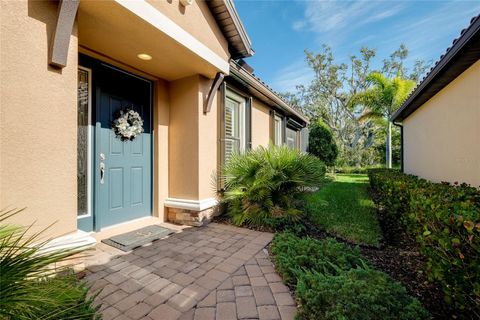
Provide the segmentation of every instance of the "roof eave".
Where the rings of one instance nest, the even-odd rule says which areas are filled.
[[[241,21],[237,11],[232,0],[209,0],[207,3],[218,24],[229,44],[229,49],[232,59],[237,59],[249,57],[255,53],[250,40],[243,24]],[[225,30],[224,21],[230,19],[234,29],[232,34],[232,30]],[[222,17],[226,13],[228,18]],[[240,41],[234,40],[237,36]]]
[[[244,46],[244,50],[238,54],[240,55],[233,57],[236,59],[249,57],[254,55],[254,50],[253,50],[251,41],[242,22],[241,21],[237,11],[232,0],[224,0],[226,6],[228,11],[229,11],[235,26],[239,35]]]
[[[389,119],[393,122],[398,122],[402,121],[452,81],[460,74],[480,58],[480,46],[476,49],[474,44],[480,45],[480,16],[473,18],[469,26],[447,51],[402,105]],[[473,50],[473,55],[465,61],[461,61],[459,55],[465,53],[468,49]],[[457,68],[449,73],[447,78],[435,87],[434,84],[446,74],[448,69]],[[472,44],[471,48],[468,47]]]

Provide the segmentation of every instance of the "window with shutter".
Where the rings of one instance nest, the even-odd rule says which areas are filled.
[[[245,117],[246,99],[243,97],[231,91],[227,90],[226,93],[224,109],[224,163],[226,163],[233,153],[242,152],[246,149],[246,132]]]
[[[286,144],[289,148],[294,149],[298,149],[299,147],[299,132],[296,130],[295,130],[288,127],[286,129]]]
[[[280,116],[276,115],[274,117],[274,139],[275,145],[280,146],[282,145],[284,140],[283,137],[283,120]]]

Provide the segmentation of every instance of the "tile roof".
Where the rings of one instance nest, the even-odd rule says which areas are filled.
[[[471,19],[469,26],[463,29],[458,37],[453,40],[451,44],[430,69],[403,104],[395,113],[391,118],[392,121],[400,121],[407,117],[454,79],[471,65],[480,59],[480,14]]]

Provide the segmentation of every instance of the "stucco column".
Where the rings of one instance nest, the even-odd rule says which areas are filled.
[[[167,220],[178,223],[192,225],[201,225],[204,220],[208,220],[212,213],[212,208],[216,205],[213,180],[217,167],[217,102],[215,98],[211,110],[208,114],[203,114],[203,104],[211,85],[212,81],[201,76],[196,75],[171,82],[169,88],[170,92],[170,121],[169,144],[169,198],[164,202],[168,210]]]

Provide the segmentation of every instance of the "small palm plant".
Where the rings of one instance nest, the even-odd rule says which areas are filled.
[[[47,248],[48,241],[40,241],[39,237],[45,230],[33,234],[29,227],[23,227],[4,223],[8,218],[21,212],[23,210],[0,210],[0,319],[99,319],[97,314],[98,308],[93,306],[93,297],[87,297],[88,289],[82,282],[78,281],[68,266],[54,268],[56,263],[65,262],[68,258],[85,250],[85,248],[63,249]]]
[[[223,201],[228,203],[228,213],[232,218],[233,222],[238,225],[249,224],[258,226],[264,224],[266,219],[289,216],[294,217],[300,214],[298,197],[306,188],[319,186],[325,174],[325,166],[317,157],[284,147],[271,145],[267,148],[262,147],[240,154],[235,154],[230,158],[223,171],[225,182],[225,191],[223,195]]]

